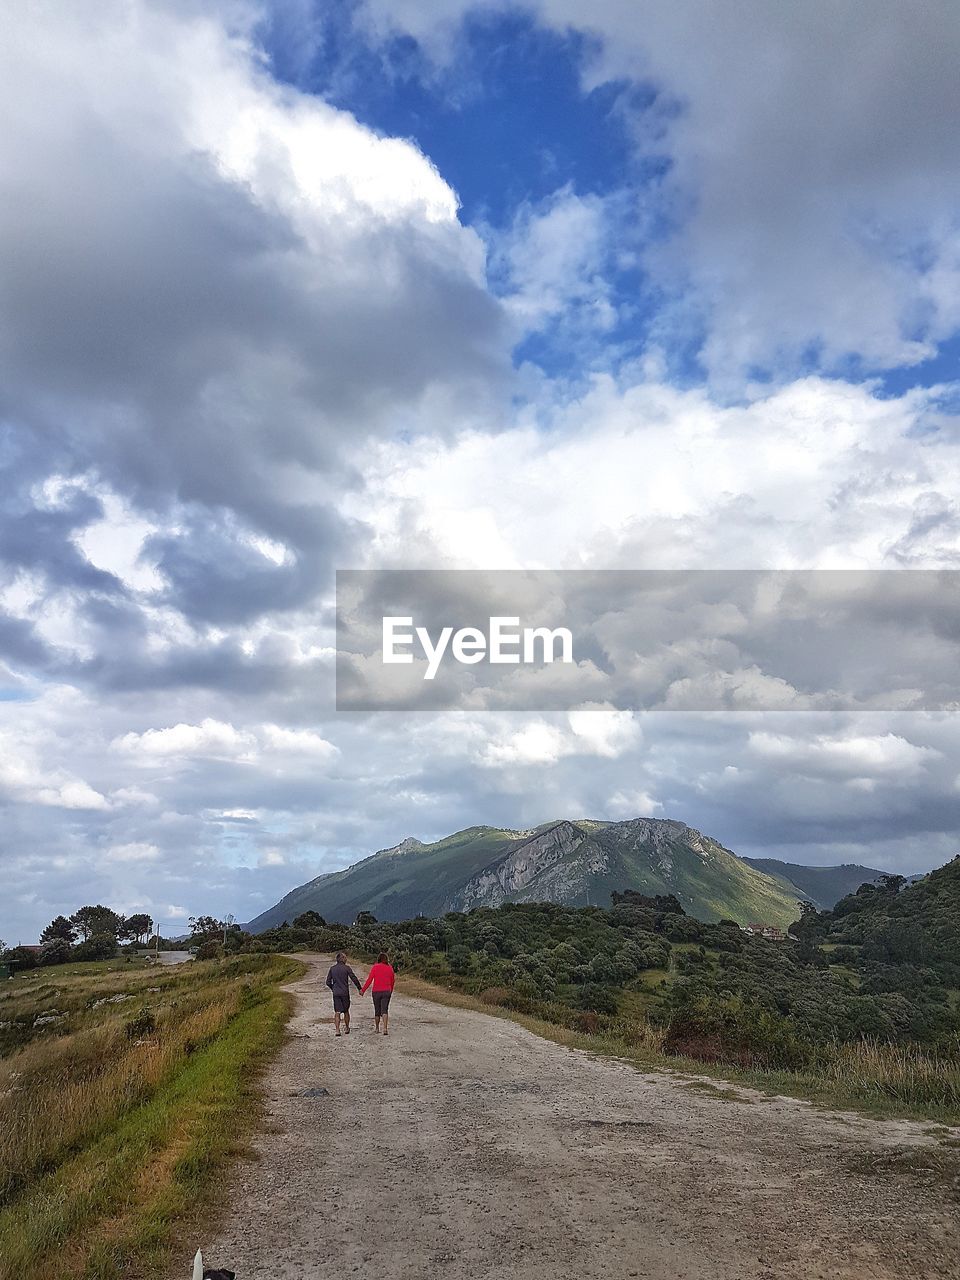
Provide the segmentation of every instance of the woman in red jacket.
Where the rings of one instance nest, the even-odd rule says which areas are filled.
[[[390,964],[386,953],[380,953],[377,962],[372,966],[361,991],[361,996],[372,984],[375,1016],[375,1030],[379,1035],[381,1018],[383,1022],[383,1035],[388,1035],[388,1009],[391,995],[395,986],[395,972]]]

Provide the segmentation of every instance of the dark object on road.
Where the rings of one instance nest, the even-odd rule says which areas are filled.
[[[203,1272],[203,1280],[235,1280],[235,1272],[224,1268],[205,1268]]]
[[[293,1096],[304,1097],[325,1097],[330,1096],[328,1089],[319,1087],[315,1087],[297,1091]]]

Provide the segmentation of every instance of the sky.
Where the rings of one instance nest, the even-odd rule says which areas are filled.
[[[557,817],[682,819],[740,854],[923,872],[959,851],[960,728],[944,711],[637,713],[596,706],[551,713],[336,713],[334,706],[333,574],[337,568],[928,569],[960,567],[960,11],[950,0],[853,2],[538,0],[528,5],[460,0],[100,0],[38,0],[7,15],[0,57],[0,799],[1,936],[12,945],[88,901],[151,914],[171,933],[200,912],[249,920],[295,885],[413,835],[426,840],[478,823],[520,828]]]

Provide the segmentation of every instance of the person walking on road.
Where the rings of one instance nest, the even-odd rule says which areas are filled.
[[[331,990],[333,998],[336,1037],[341,1036],[341,1015],[344,1023],[344,1034],[350,1035],[350,982],[352,981],[358,990],[362,992],[361,984],[354,972],[346,963],[346,955],[342,952],[337,952],[335,964],[329,970],[325,983]]]
[[[391,996],[395,986],[395,971],[389,963],[387,954],[381,952],[376,963],[372,966],[361,991],[362,995],[372,984],[375,1019],[375,1031],[379,1035],[381,1019],[383,1023],[383,1035],[388,1035],[388,1010]]]

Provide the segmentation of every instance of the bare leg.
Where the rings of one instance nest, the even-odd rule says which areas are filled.
[[[335,1011],[335,1030],[336,1036],[341,1036],[341,1015],[339,1011]]]
[[[388,1033],[388,1020],[389,1016],[387,1011],[383,1015],[383,1034],[386,1036]]]
[[[345,1027],[345,1034],[349,1035],[350,1031],[350,1016],[349,1011],[345,1011],[343,1015]]]
[[[375,1033],[378,1034],[380,1033],[380,1015],[376,1013],[375,1018]]]

